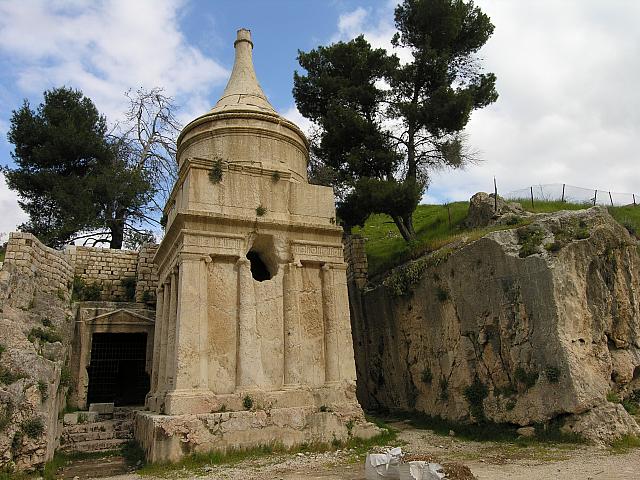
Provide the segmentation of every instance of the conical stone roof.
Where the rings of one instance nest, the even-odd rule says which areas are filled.
[[[211,112],[214,113],[235,110],[245,110],[277,114],[274,108],[269,102],[258,81],[254,69],[252,56],[253,44],[250,31],[246,29],[240,29],[237,33],[237,38],[234,43],[235,53],[235,60],[232,72],[227,85],[221,97]]]
[[[303,132],[293,123],[278,114],[268,100],[257,80],[252,59],[253,44],[250,31],[246,29],[239,29],[234,43],[235,53],[235,63],[227,85],[221,97],[211,110],[188,123],[182,131],[177,140],[177,156],[179,165],[183,164],[184,159],[191,158],[209,159],[220,158],[231,164],[260,165],[264,168],[283,171],[290,170],[294,181],[307,183],[308,148],[309,144]]]

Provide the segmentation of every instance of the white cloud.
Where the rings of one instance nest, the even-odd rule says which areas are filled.
[[[40,96],[43,90],[63,85],[78,88],[95,102],[98,108],[112,123],[120,119],[128,105],[124,94],[128,89],[164,87],[167,94],[174,97],[179,107],[178,118],[184,123],[209,110],[214,99],[209,98],[210,89],[225,82],[229,72],[217,62],[189,43],[179,28],[179,14],[184,2],[172,0],[105,0],[96,2],[88,0],[27,0],[0,2],[0,52],[11,64],[18,96]],[[25,215],[18,206],[16,197],[0,180],[0,231],[14,230],[16,225],[26,220]],[[4,136],[8,125],[5,121],[0,121],[0,133]]]
[[[17,85],[24,93],[37,94],[48,88],[64,84],[78,88],[95,101],[98,107],[112,122],[120,117],[126,105],[123,93],[129,88],[162,86],[180,102],[187,103],[184,97],[190,96],[186,109],[203,104],[210,88],[223,82],[228,76],[227,70],[188,43],[178,28],[178,11],[182,3],[169,0],[107,0],[99,2],[81,1],[70,2],[39,0],[0,2],[0,50],[7,56],[15,60]],[[188,112],[191,118],[202,111]]]
[[[302,130],[305,135],[309,136],[313,123],[308,119],[302,116],[295,105],[291,105],[282,115],[283,117],[289,120],[298,126]]]
[[[0,235],[16,230],[16,226],[28,220],[26,213],[20,208],[17,202],[17,195],[7,187],[4,176],[0,172]]]
[[[640,3],[620,0],[601,2],[594,0],[543,0],[525,3],[506,0],[476,0],[476,4],[490,16],[496,28],[494,34],[480,53],[486,70],[496,73],[499,99],[495,104],[474,113],[467,129],[470,147],[479,150],[484,161],[463,171],[434,171],[431,186],[423,201],[465,200],[476,191],[492,189],[495,174],[500,191],[505,192],[537,184],[562,183],[621,192],[640,192],[640,170],[636,153],[636,139],[640,137],[640,92],[637,88],[640,65],[635,61],[640,55],[640,31],[635,24],[640,15]],[[389,48],[393,31],[393,8],[396,2],[391,1],[376,9],[362,7],[340,17],[333,40],[353,38],[361,32],[375,46]]]

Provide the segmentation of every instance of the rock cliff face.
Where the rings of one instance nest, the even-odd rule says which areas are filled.
[[[566,427],[597,441],[607,441],[626,433],[639,434],[640,428],[621,405],[608,402],[614,392],[622,399],[640,388],[640,251],[637,241],[603,209],[596,207],[586,210],[534,216],[528,225],[495,232],[455,249],[447,247],[393,271],[380,285],[363,289],[359,301],[351,291],[353,317],[358,375],[358,393],[365,408],[382,408],[423,412],[461,422],[484,420],[525,425],[559,419]]]
[[[0,272],[0,468],[28,469],[42,464],[53,456],[61,426],[57,414],[62,410],[70,378],[65,365],[73,332],[73,320],[70,305],[70,287],[73,276],[72,269],[63,258],[61,253],[48,248],[24,234],[14,234],[7,253],[7,259]]]

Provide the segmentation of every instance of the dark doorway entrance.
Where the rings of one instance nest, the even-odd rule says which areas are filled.
[[[150,386],[149,375],[145,372],[147,333],[93,333],[92,340],[91,360],[88,369],[89,381],[87,399],[87,403],[113,403],[117,406],[132,405],[143,405]]]

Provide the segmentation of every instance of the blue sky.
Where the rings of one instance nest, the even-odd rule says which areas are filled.
[[[9,164],[11,147],[5,139],[12,110],[19,107],[24,97],[37,106],[45,89],[63,85],[80,88],[115,123],[126,107],[124,92],[129,88],[163,86],[181,106],[180,118],[185,122],[211,108],[221,94],[232,66],[235,31],[241,27],[251,28],[255,44],[254,59],[258,77],[273,106],[304,129],[309,125],[296,111],[291,91],[298,49],[306,50],[341,39],[347,40],[361,33],[376,47],[390,48],[395,0],[134,0],[0,0],[0,164]],[[541,183],[563,183],[622,192],[640,191],[640,175],[636,145],[640,130],[640,91],[636,88],[640,72],[640,31],[635,24],[640,16],[640,2],[621,0],[538,0],[534,2],[507,0],[479,0],[475,1],[491,18],[497,29],[481,53],[485,68],[497,74],[500,99],[494,105],[473,114],[467,129],[469,144],[481,154],[482,162],[463,171],[435,172],[425,202],[464,200],[477,191],[491,189],[494,174],[503,192]],[[8,232],[24,219],[14,197],[0,177],[0,232]]]

